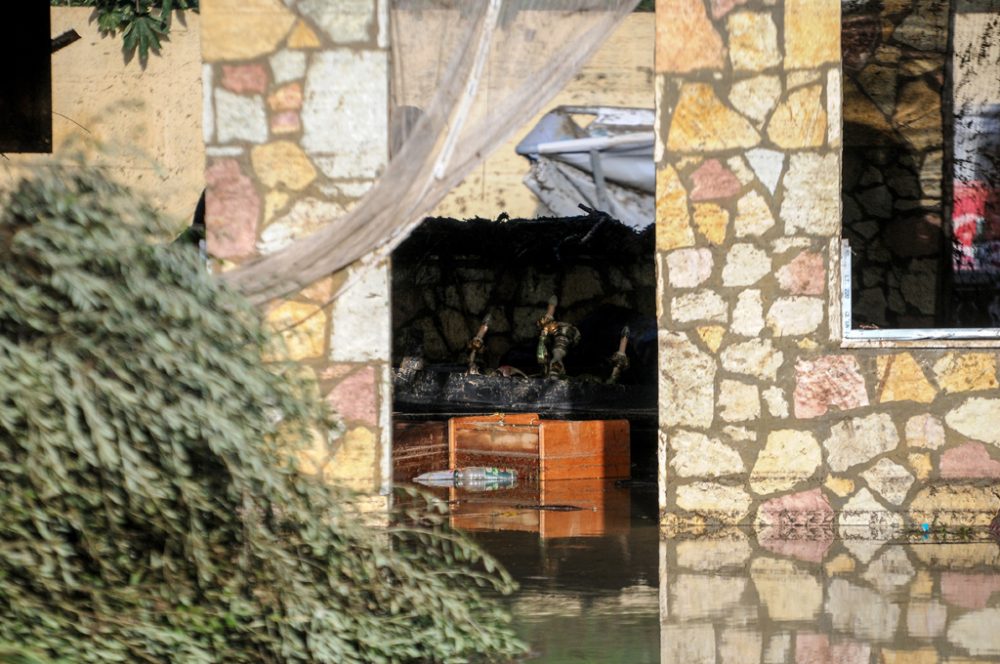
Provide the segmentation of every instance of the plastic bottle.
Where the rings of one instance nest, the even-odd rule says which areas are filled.
[[[426,473],[414,478],[414,482],[433,485],[458,486],[471,486],[487,484],[512,485],[516,479],[516,471],[509,469],[504,469],[493,467],[480,467],[476,466],[450,470],[445,470]]]

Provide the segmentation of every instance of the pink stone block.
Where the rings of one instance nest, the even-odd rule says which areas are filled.
[[[696,202],[731,198],[740,192],[741,184],[737,177],[717,159],[710,159],[697,168],[691,175],[691,188],[690,199]]]
[[[377,390],[374,367],[366,366],[342,380],[337,386],[333,388],[326,398],[332,409],[348,422],[355,422],[374,427],[377,423]]]
[[[732,10],[735,6],[745,4],[747,0],[710,0],[711,14],[714,19],[718,19],[723,17]]]
[[[286,112],[277,113],[271,117],[270,126],[272,133],[277,134],[289,134],[301,131],[301,122],[299,114],[294,111],[288,111]]]
[[[991,458],[985,446],[980,443],[970,442],[942,453],[940,463],[940,473],[942,478],[949,479],[966,479],[983,478],[1000,479],[1000,462]]]
[[[799,418],[810,418],[822,416],[832,407],[844,410],[868,406],[869,400],[865,384],[856,358],[851,355],[828,355],[819,357],[814,360],[799,360],[796,364],[796,384],[793,396],[795,416]]]
[[[231,91],[238,94],[262,94],[267,90],[268,78],[267,70],[263,64],[247,64],[243,65],[222,65],[222,86]]]
[[[868,664],[871,656],[870,646],[867,644],[849,641],[844,641],[831,644],[826,634],[800,633],[795,635],[795,664]]]
[[[973,610],[977,610],[986,608],[992,595],[1000,590],[1000,576],[993,574],[981,574],[944,571],[941,575],[941,591],[944,601],[953,606]]]
[[[823,255],[817,252],[804,251],[797,256],[788,264],[778,270],[777,277],[780,287],[786,291],[796,295],[821,295],[825,292],[826,282],[826,270]]]
[[[823,560],[834,539],[832,527],[834,514],[829,502],[820,489],[815,489],[774,498],[764,502],[758,511],[758,524],[762,526],[758,534],[758,540],[763,547],[777,554],[816,563]]]
[[[239,162],[234,159],[220,159],[211,164],[206,171],[206,236],[209,254],[215,258],[231,259],[252,255],[255,250],[256,231],[261,209],[261,200],[251,179],[242,173]]]

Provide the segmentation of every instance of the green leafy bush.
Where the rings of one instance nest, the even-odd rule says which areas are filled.
[[[197,12],[199,8],[199,0],[50,0],[54,6],[83,6],[94,7],[100,31],[106,35],[122,34],[124,54],[130,59],[137,51],[141,64],[145,65],[150,50],[158,54],[163,41],[167,39],[171,26],[172,12],[189,10]]]
[[[351,496],[296,473],[289,449],[304,442],[324,413],[306,395],[311,387],[261,361],[269,341],[256,312],[239,297],[223,289],[200,267],[196,251],[163,243],[163,227],[148,207],[94,172],[55,170],[19,184],[0,214],[0,566],[0,642],[24,647],[23,662],[31,652],[70,662],[332,662],[473,661],[509,657],[521,649],[493,595],[513,588],[510,578],[463,536],[446,528],[441,515],[420,505],[394,515],[391,527],[374,528],[351,505]]]

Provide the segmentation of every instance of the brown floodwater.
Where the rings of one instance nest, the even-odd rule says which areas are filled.
[[[710,664],[965,664],[1000,661],[1000,547],[993,541],[936,541],[932,535],[894,543],[828,539],[786,542],[758,542],[752,534],[738,529],[722,530],[702,539],[659,537],[655,486],[627,487],[601,482],[565,482],[558,485],[479,492],[453,491],[453,523],[469,532],[506,566],[520,584],[520,590],[508,599],[518,632],[533,650],[526,662]],[[540,504],[562,509],[537,509]]]

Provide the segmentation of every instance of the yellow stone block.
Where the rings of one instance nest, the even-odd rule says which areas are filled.
[[[249,59],[274,52],[288,33],[296,19],[280,0],[203,0],[200,10],[201,20],[202,54],[205,62],[240,60]]]
[[[693,206],[693,218],[695,226],[700,234],[712,244],[720,245],[725,241],[729,220],[729,212],[715,203],[700,203]]]
[[[379,453],[376,433],[365,427],[357,427],[347,432],[336,447],[333,457],[324,470],[324,480],[341,484],[357,491],[374,492],[378,487],[378,461]]]
[[[882,649],[880,654],[882,664],[939,664],[937,652],[934,648],[925,648],[923,649],[910,651]]]
[[[849,79],[845,78],[843,82],[843,103],[842,107],[843,123],[852,124],[872,129],[879,134],[891,134],[893,129],[883,112]]]
[[[833,475],[827,477],[823,485],[839,497],[845,497],[853,493],[854,489],[854,484],[853,480],[847,478],[832,476]]]
[[[299,472],[308,475],[321,475],[330,459],[330,450],[326,435],[314,428],[311,432],[311,440],[308,447],[294,451]]]
[[[702,326],[695,329],[697,333],[709,350],[713,353],[717,352],[722,342],[725,332],[725,328],[721,326]]]
[[[716,94],[711,85],[704,83],[687,83],[682,87],[679,100],[670,123],[666,149],[672,152],[686,153],[714,151],[753,147],[760,142],[759,134],[745,117],[723,103]]]
[[[328,304],[334,294],[344,283],[346,279],[346,269],[341,271],[329,277],[318,280],[301,291],[301,296],[306,299],[312,300],[321,304]]]
[[[656,188],[656,249],[661,252],[694,245],[694,236],[689,220],[687,194],[675,169],[668,164],[658,169]]]
[[[313,49],[321,47],[321,43],[315,32],[304,22],[299,20],[295,25],[288,37],[287,46],[293,49]]]
[[[669,17],[669,20],[657,20],[656,25],[656,37],[655,68],[657,72],[671,72],[682,73],[703,69],[722,69],[725,65],[725,52],[721,36],[716,30],[708,17],[702,0],[657,0],[656,5],[657,16]]]
[[[946,393],[964,392],[994,389],[998,387],[996,360],[995,355],[991,353],[949,353],[940,359],[934,364],[933,369],[939,386]]]
[[[819,347],[817,342],[811,338],[804,338],[797,342],[798,349],[807,350],[814,350]]]
[[[1000,508],[1000,497],[994,493],[992,487],[950,484],[931,486],[920,490],[910,503],[908,510],[908,521],[915,524],[934,523],[943,528],[969,527],[987,527]]]
[[[267,320],[272,330],[280,336],[284,346],[279,353],[280,357],[295,360],[322,357],[324,353],[327,322],[327,315],[321,308],[315,305],[291,301],[287,301],[272,309],[267,315]]]
[[[933,468],[931,459],[929,454],[921,453],[912,453],[907,456],[908,464],[918,480],[925,480],[929,478]]]
[[[840,41],[841,0],[784,0],[785,69],[814,68],[826,63],[838,62],[841,56]]]
[[[825,572],[828,576],[832,576],[846,574],[850,574],[854,572],[856,564],[854,560],[850,555],[842,553],[838,555],[824,565]]]
[[[919,569],[916,574],[910,585],[910,596],[914,598],[928,598],[933,596],[934,586],[934,582],[933,577],[929,571],[925,569]]]
[[[920,403],[931,403],[936,396],[937,392],[927,379],[922,369],[910,353],[884,355],[877,358],[877,371],[879,379],[879,389],[876,400],[880,403],[898,401],[914,401]]]
[[[291,196],[286,192],[278,190],[272,190],[265,194],[264,207],[264,225],[270,223],[274,218],[287,204]]]
[[[270,143],[254,147],[251,153],[251,162],[259,181],[267,187],[273,188],[281,184],[294,191],[302,190],[315,180],[317,173],[310,159],[298,145],[289,141],[276,141]]]
[[[784,148],[820,147],[825,143],[827,126],[827,115],[822,100],[822,85],[813,85],[792,91],[787,98],[778,104],[767,126],[767,135],[777,145]]]

